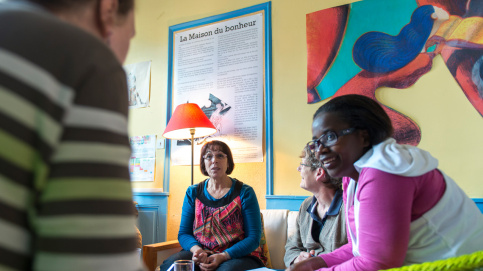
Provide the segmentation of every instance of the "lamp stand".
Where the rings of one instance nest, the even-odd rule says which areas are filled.
[[[191,185],[193,185],[193,176],[194,170],[193,172],[194,156],[194,140],[195,128],[190,128],[191,142]]]

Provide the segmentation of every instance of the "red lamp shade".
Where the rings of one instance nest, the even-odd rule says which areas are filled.
[[[215,133],[217,130],[205,114],[200,108],[197,104],[191,103],[185,103],[177,106],[169,121],[167,126],[163,134],[163,137],[171,139],[185,139],[192,138],[190,131],[191,129],[195,129],[195,134],[193,138],[197,138],[207,136]]]

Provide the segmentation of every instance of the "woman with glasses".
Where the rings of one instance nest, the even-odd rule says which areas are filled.
[[[427,152],[413,146],[397,144],[391,136],[393,131],[390,119],[380,105],[372,99],[358,95],[347,95],[334,98],[319,108],[314,116],[312,127],[313,141],[310,145],[318,158],[331,176],[343,178],[344,197],[349,243],[331,253],[321,255],[293,265],[289,270],[294,271],[314,270],[329,267],[322,270],[378,270],[458,256],[483,250],[483,216],[471,199],[467,197],[454,181],[437,168],[438,161]]]
[[[296,228],[294,234],[288,237],[285,248],[286,252],[284,257],[285,265],[288,266],[298,262],[320,254],[328,253],[338,248],[347,243],[347,237],[345,225],[345,218],[343,210],[342,195],[342,184],[340,178],[331,178],[322,167],[320,162],[310,150],[307,145],[302,152],[300,157],[302,161],[297,169],[300,173],[301,177],[300,187],[312,193],[314,195],[308,198],[301,204],[296,222]]]
[[[198,184],[188,187],[183,204],[181,221],[178,238],[183,250],[167,259],[161,266],[159,270],[167,270],[175,260],[192,259],[196,264],[196,270],[221,270],[230,271],[255,269],[266,265],[267,261],[266,252],[260,245],[260,241],[262,233],[260,209],[253,188],[229,176],[232,172],[235,166],[230,148],[223,142],[215,140],[207,143],[201,148],[200,167],[201,173],[209,178]]]

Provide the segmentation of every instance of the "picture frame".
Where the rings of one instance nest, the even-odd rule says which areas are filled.
[[[225,106],[218,112],[225,113],[230,111],[221,122],[223,129],[217,127],[219,137],[230,141],[230,148],[234,149],[235,162],[266,162],[267,194],[273,194],[273,160],[272,105],[271,46],[271,1],[230,12],[175,25],[169,27],[167,109],[166,125],[175,107],[181,103],[188,102],[196,102],[213,122],[214,106]],[[170,140],[166,141],[164,172],[164,191],[169,191],[170,166],[184,164],[181,162],[172,162],[187,156],[185,151],[177,151],[178,146]]]

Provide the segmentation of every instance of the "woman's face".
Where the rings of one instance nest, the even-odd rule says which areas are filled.
[[[134,37],[135,33],[134,15],[134,11],[132,9],[127,15],[123,16],[117,15],[118,19],[113,26],[111,35],[108,37],[109,41],[109,45],[111,49],[114,53],[120,62],[120,63],[124,63],[126,57],[129,49],[130,44],[130,40]]]
[[[316,180],[317,170],[312,170],[312,169],[307,160],[307,159],[302,158],[301,163],[297,168],[297,169],[300,173],[301,178],[300,187],[305,190],[310,191],[312,191],[315,184],[316,184]]]
[[[218,146],[214,146],[207,150],[203,157],[204,157],[205,168],[210,178],[214,179],[218,179],[227,176],[228,160],[226,154],[222,152]]]
[[[355,132],[347,135],[338,136],[337,141],[334,146],[328,147],[320,146],[316,155],[325,167],[330,176],[337,178],[349,177],[357,181],[359,175],[353,164],[365,153],[365,148],[370,145],[367,139],[367,132],[362,130],[356,130]],[[348,124],[343,122],[333,113],[321,113],[313,120],[312,129],[313,140],[318,138],[328,131],[334,131],[337,133],[344,129],[351,128]]]

